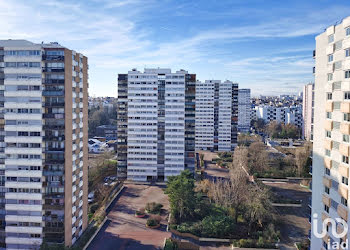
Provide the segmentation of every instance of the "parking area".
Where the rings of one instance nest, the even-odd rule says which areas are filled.
[[[166,232],[167,219],[169,207],[168,199],[160,186],[135,184],[126,184],[119,198],[107,216],[108,220],[101,230],[92,242],[88,248],[88,250],[97,250],[101,249],[110,250],[114,249],[127,250],[141,249],[146,250],[160,249],[163,247],[164,239],[170,237],[170,233]],[[149,202],[155,202],[163,204],[164,211],[162,215],[161,227],[157,229],[150,229],[145,226],[147,218],[136,218],[134,215],[136,210],[144,207]]]
[[[311,191],[299,185],[299,183],[291,182],[269,181],[268,182],[264,182],[264,184],[270,187],[271,191],[283,199],[288,199],[296,201],[301,201],[301,207],[276,207],[276,209],[279,214],[280,225],[282,249],[295,249],[294,242],[300,242],[307,239],[309,231],[311,226],[308,220],[310,213],[310,209],[308,205],[309,198],[311,197]]]

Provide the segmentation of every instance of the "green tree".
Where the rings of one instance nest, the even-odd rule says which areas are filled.
[[[202,234],[206,236],[207,237],[212,237],[221,238],[226,237],[234,232],[235,227],[235,223],[232,217],[223,215],[212,215],[205,217],[202,221]]]
[[[266,121],[265,123],[264,119],[259,118],[256,120],[252,120],[251,123],[254,128],[259,132],[264,132],[266,124]]]
[[[194,209],[195,211],[196,205],[196,195],[194,190],[195,182],[193,176],[189,170],[184,170],[180,175],[176,176],[172,176],[168,178],[167,186],[165,190],[165,194],[167,194],[169,198],[171,213],[176,222],[180,223],[186,220],[190,220],[194,218],[195,214]]]
[[[265,224],[271,223],[274,217],[272,213],[271,214],[272,209],[270,201],[270,195],[268,190],[264,188],[261,188],[256,185],[249,185],[249,193],[247,201],[245,204],[245,210],[244,217],[248,223],[250,232],[254,232],[258,229],[264,228]]]

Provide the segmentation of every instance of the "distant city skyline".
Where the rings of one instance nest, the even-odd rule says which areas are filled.
[[[55,0],[41,1],[37,0],[29,1],[20,0],[12,1],[0,0],[0,20],[7,25],[0,30],[0,39],[26,39],[37,43],[57,41],[64,46],[75,48],[89,58],[89,96],[117,96],[117,75],[132,68],[140,69],[157,67],[187,70],[196,74],[200,81],[215,79],[228,80],[240,83],[240,88],[252,88],[252,96],[265,95],[296,94],[302,90],[302,86],[313,81],[312,67],[315,65],[312,57],[316,35],[324,31],[330,24],[334,24],[349,15],[350,1],[318,1],[314,0],[306,1],[299,0],[278,2],[270,0],[264,1],[215,1],[211,0],[201,1],[159,1],[123,0],[117,1],[111,0],[61,1]]]

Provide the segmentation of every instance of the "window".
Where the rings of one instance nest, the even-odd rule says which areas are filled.
[[[345,56],[348,57],[350,56],[350,49],[346,49],[345,52]]]
[[[346,100],[350,100],[350,92],[345,92],[344,95],[344,99]]]
[[[335,48],[335,50],[340,50],[342,47],[342,41],[337,41],[339,42],[336,42],[334,46]]]
[[[347,207],[347,203],[348,205],[347,200],[348,199],[346,199],[343,197],[341,197],[341,204],[342,204]]]
[[[350,78],[350,70],[346,70],[348,71],[345,71],[345,78]]]
[[[327,138],[331,138],[331,131],[326,131],[326,136]]]
[[[332,119],[332,112],[327,112],[326,115],[327,120],[328,119]]]
[[[324,205],[324,209],[328,214],[329,212],[329,207],[326,205]]]
[[[343,142],[349,142],[349,135],[343,135]]]
[[[349,164],[349,157],[348,156],[344,156],[343,154],[342,158],[342,162],[348,164]]]
[[[327,75],[328,81],[332,81],[333,79],[333,74],[332,73],[328,73]]]
[[[333,54],[329,54],[331,55],[328,55],[328,62],[332,62],[333,60]]]
[[[334,63],[334,69],[337,70],[342,69],[342,62],[340,61],[338,61]]]
[[[330,157],[331,155],[331,151],[329,149],[325,149],[325,155]]]
[[[341,106],[341,102],[334,102],[333,104],[334,110],[339,110]]]
[[[326,175],[330,175],[330,169],[326,168],[325,169],[325,173]]]
[[[342,183],[346,185],[348,185],[348,178],[343,176],[342,177]]]
[[[330,192],[329,188],[326,186],[325,187],[325,193],[329,194]]]
[[[330,93],[327,93],[327,100],[332,100],[332,93],[328,92]]]
[[[346,36],[349,36],[350,34],[350,27],[347,27],[346,30]]]
[[[344,113],[344,121],[350,122],[350,113]]]
[[[334,82],[333,85],[333,90],[341,90],[341,82],[340,81],[338,82]]]
[[[332,34],[333,35],[329,35],[328,38],[328,43],[330,43],[334,42],[334,35]]]

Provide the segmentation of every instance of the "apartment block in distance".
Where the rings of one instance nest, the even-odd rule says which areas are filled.
[[[7,249],[38,249],[43,242],[63,244],[70,247],[79,237],[87,226],[88,158],[87,140],[88,78],[88,66],[86,57],[62,46],[57,43],[37,44],[24,40],[0,40],[0,180],[1,197],[0,202],[0,246]]]
[[[118,178],[136,181],[165,181],[170,176],[178,175],[182,171],[186,169],[194,171],[195,163],[195,89],[196,75],[183,70],[173,72],[169,69],[155,68],[157,69],[145,69],[143,73],[135,69],[123,74],[118,74],[118,103],[117,107],[118,115],[117,121],[118,129]]]
[[[230,81],[211,80],[207,80],[204,82],[197,81],[196,86],[196,150],[227,151],[232,151],[237,145],[238,108],[238,84]]]
[[[254,106],[254,119],[262,119],[267,123],[272,122],[270,121],[275,121],[279,123],[290,124],[292,124],[300,128],[302,128],[303,124],[303,120],[302,105],[289,106],[281,107],[272,106],[264,105]]]
[[[303,88],[303,124],[302,135],[305,140],[311,141],[313,140],[314,114],[314,85],[315,84],[311,83],[306,85]]]
[[[311,240],[311,249],[327,249],[328,242],[343,242],[349,239],[349,232],[344,237],[340,239],[333,235],[332,230],[327,230],[327,234],[322,238],[315,236],[316,229],[320,233],[322,229],[323,220],[330,218],[334,219],[341,218],[349,224],[349,167],[350,145],[350,17],[348,17],[337,24],[327,28],[325,32],[316,37],[315,64],[315,99],[313,151],[312,184],[312,220],[317,214],[317,228],[312,227]],[[337,222],[336,231],[340,233],[344,231],[341,224]]]
[[[250,131],[251,115],[251,99],[250,101],[251,95],[251,90],[249,89],[239,89],[238,92],[238,132],[241,132],[246,133]]]

